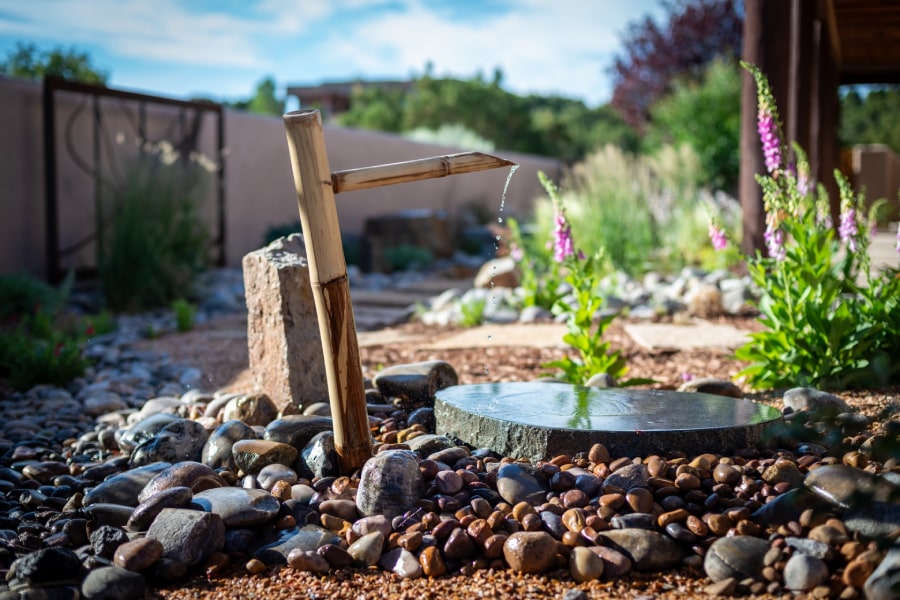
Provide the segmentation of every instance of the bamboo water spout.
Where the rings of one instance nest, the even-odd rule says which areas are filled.
[[[372,166],[330,173],[320,113],[316,110],[301,110],[283,115],[284,119],[313,293],[323,350],[328,390],[334,427],[335,444],[342,472],[349,473],[362,466],[372,453],[372,441],[366,408],[363,378],[344,255],[334,197],[337,193],[515,165],[504,159],[477,152],[448,155],[385,165]]]

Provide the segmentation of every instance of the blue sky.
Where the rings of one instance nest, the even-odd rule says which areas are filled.
[[[658,0],[103,0],[0,0],[0,55],[5,57],[19,41],[36,44],[41,51],[61,46],[89,52],[96,66],[110,73],[110,86],[182,98],[200,96],[232,100],[250,97],[263,76],[273,76],[280,87],[357,79],[403,79],[422,74],[430,61],[437,76],[471,77],[480,72],[490,79],[497,66],[504,71],[504,88],[517,93],[557,94],[581,99],[592,105],[608,101],[611,94],[609,71],[627,25],[650,14],[659,20],[663,12]]]

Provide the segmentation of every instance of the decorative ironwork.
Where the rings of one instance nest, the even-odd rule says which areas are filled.
[[[214,246],[216,264],[222,267],[225,263],[225,158],[224,111],[220,104],[207,101],[184,101],[92,85],[50,76],[43,80],[43,118],[44,126],[46,245],[47,279],[56,283],[63,277],[62,258],[95,243],[97,250],[96,265],[102,265],[104,231],[111,218],[105,214],[103,200],[104,188],[113,188],[124,179],[110,133],[105,126],[105,116],[101,106],[101,100],[114,100],[139,143],[139,157],[145,154],[148,141],[148,106],[166,106],[178,109],[159,141],[168,141],[181,156],[197,155],[205,115],[212,114],[215,119],[215,153],[213,157],[216,204]],[[92,177],[94,189],[95,231],[62,249],[60,238],[60,211],[59,166],[57,152],[57,96],[61,91],[82,96],[81,102],[67,117],[63,136],[67,155],[77,167]],[[76,122],[82,115],[89,101],[91,110],[90,115],[93,137],[91,151],[93,164],[89,164],[77,151],[73,131]],[[109,167],[106,172],[103,167],[105,153]]]

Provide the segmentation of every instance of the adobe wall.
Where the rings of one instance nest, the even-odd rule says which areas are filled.
[[[299,216],[282,119],[228,110],[225,114],[226,172],[226,260],[230,266],[239,266],[243,255],[260,247],[268,228],[298,221]],[[0,78],[0,157],[0,186],[3,211],[0,217],[0,273],[26,272],[40,277],[45,273],[46,251],[43,133],[40,84]],[[469,203],[482,204],[488,215],[499,211],[507,170],[496,170],[342,194],[337,197],[338,215],[344,234],[361,234],[366,217],[410,209],[429,208],[444,210],[452,217]],[[86,107],[78,96],[62,93],[57,100],[57,149],[61,247],[72,246],[89,237],[96,228],[94,183],[87,172],[94,168],[94,141],[90,101]],[[326,126],[325,137],[332,171],[401,161],[467,150],[413,142],[394,135]],[[139,150],[133,118],[113,102],[100,102],[104,131],[99,164],[106,176],[120,179],[122,169]],[[511,181],[504,208],[504,216],[526,216],[535,198],[542,194],[536,174],[540,169],[556,180],[562,170],[558,160],[499,151],[495,153],[522,165]],[[176,116],[173,108],[148,106],[146,139],[165,140]],[[66,257],[64,266],[93,265],[95,246],[91,242]],[[202,125],[201,152],[214,155],[214,120],[207,116]],[[211,224],[215,219],[211,208],[205,215]]]

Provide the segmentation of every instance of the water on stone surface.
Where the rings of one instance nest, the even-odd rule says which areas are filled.
[[[590,388],[550,382],[507,382],[457,386],[439,391],[436,396],[442,401],[478,415],[539,427],[611,431],[670,431],[730,428],[773,421],[781,416],[775,408],[747,400],[701,393],[674,392],[665,390]]]

